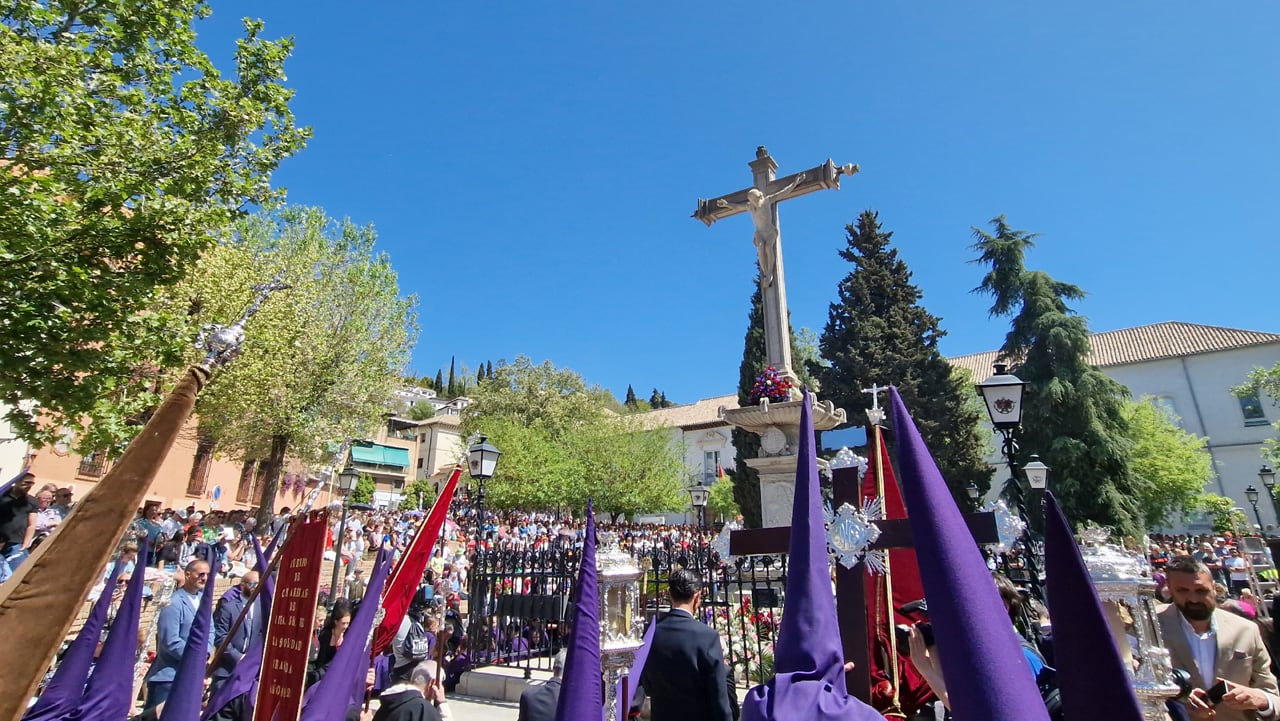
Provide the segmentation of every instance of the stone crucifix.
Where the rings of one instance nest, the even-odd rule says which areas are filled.
[[[755,228],[753,241],[757,249],[763,305],[767,364],[796,381],[792,367],[790,335],[777,203],[823,189],[839,189],[840,176],[853,176],[860,168],[852,163],[837,167],[830,158],[823,164],[807,171],[776,179],[777,165],[763,145],[756,149],[756,159],[749,164],[753,174],[753,186],[710,200],[699,199],[697,208],[692,216],[710,226],[718,220],[745,212],[751,215]]]

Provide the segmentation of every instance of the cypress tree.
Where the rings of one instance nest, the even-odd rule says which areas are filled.
[[[659,409],[662,408],[662,397],[658,389],[654,388],[651,394],[649,401],[650,406],[655,409]]]
[[[443,377],[442,373],[442,369],[438,369],[437,373],[434,380],[434,384],[433,388],[438,392],[444,391]]]
[[[986,445],[980,433],[982,410],[971,384],[951,367],[937,347],[944,334],[938,319],[919,304],[923,293],[911,282],[912,274],[891,244],[892,232],[882,230],[876,211],[866,210],[853,225],[846,226],[847,246],[838,255],[855,267],[838,285],[838,301],[830,305],[828,319],[820,340],[821,353],[831,366],[810,369],[821,381],[823,396],[848,412],[851,423],[866,424],[865,411],[871,407],[872,397],[861,390],[873,384],[896,385],[959,506],[968,508],[967,486],[971,480],[985,493],[990,487],[992,470],[985,458]]]
[[[485,374],[486,378],[493,378],[493,365],[491,360],[486,362]]]
[[[632,410],[636,410],[638,406],[638,402],[633,387],[629,384],[627,388],[624,404],[626,407]]]
[[[731,431],[732,442],[735,449],[735,468],[727,472],[733,484],[733,494],[746,525],[751,528],[759,528],[762,523],[759,473],[747,465],[746,460],[758,457],[760,452],[760,439],[758,435],[735,427]],[[763,307],[758,274],[748,316],[748,326],[744,339],[743,359],[740,366],[739,403],[744,407],[749,404],[749,395],[757,375],[766,367],[766,349]]]
[[[1010,364],[1010,371],[1026,383],[1018,459],[1022,463],[1035,453],[1051,468],[1050,487],[1071,522],[1091,520],[1124,535],[1142,535],[1142,514],[1137,504],[1136,481],[1129,465],[1133,447],[1124,411],[1129,391],[1088,363],[1089,333],[1086,319],[1076,314],[1066,302],[1083,298],[1085,292],[1077,286],[1055,280],[1045,272],[1027,270],[1024,263],[1026,250],[1034,246],[1034,234],[1010,228],[1003,215],[992,220],[994,235],[973,227],[979,257],[974,260],[991,268],[975,291],[992,295],[991,316],[1012,316],[1011,328],[999,353]]]
[[[451,361],[447,384],[447,394],[449,398],[453,398],[458,395],[455,374],[455,357],[451,356]]]

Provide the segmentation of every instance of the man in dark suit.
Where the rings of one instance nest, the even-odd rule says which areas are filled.
[[[518,721],[554,721],[561,688],[561,678],[563,673],[566,656],[566,650],[561,650],[554,656],[552,668],[553,677],[544,684],[528,688],[520,695]]]
[[[697,575],[684,568],[671,573],[668,584],[673,608],[668,615],[658,622],[640,682],[650,700],[652,721],[733,721],[727,682],[727,673],[719,634],[694,618],[701,604],[701,584]]]
[[[264,627],[259,600],[255,599],[252,609],[232,636],[212,675],[211,694],[227,679],[254,637]],[[215,649],[227,638],[232,626],[245,607],[247,600],[259,584],[259,575],[257,571],[249,571],[241,579],[239,584],[226,592],[219,601],[213,615]]]

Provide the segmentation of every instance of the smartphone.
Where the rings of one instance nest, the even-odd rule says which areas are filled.
[[[1216,705],[1220,703],[1225,695],[1231,688],[1231,684],[1223,679],[1219,678],[1213,686],[1206,690],[1206,693],[1209,701],[1212,705]]]

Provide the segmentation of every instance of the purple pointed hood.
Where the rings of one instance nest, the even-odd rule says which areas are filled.
[[[1110,721],[1142,721],[1143,715],[1122,656],[1117,648],[1099,599],[1066,518],[1053,495],[1046,495],[1045,541],[1048,605],[1054,626],[1064,631],[1054,636],[1054,657],[1064,713],[1070,719],[1106,718]]]
[[[984,560],[963,517],[925,445],[896,388],[890,388],[892,419],[898,453],[900,480],[914,539],[914,544],[952,711],[956,718],[989,721],[1048,721],[1047,711],[1013,626]]]
[[[102,593],[94,604],[85,623],[64,655],[52,678],[36,702],[22,717],[22,721],[59,721],[79,705],[85,690],[85,686],[110,606],[112,594],[121,571],[121,563],[114,562]],[[141,566],[135,563],[135,570],[141,570]]]
[[[239,695],[250,694],[246,707],[245,715],[251,718],[256,694],[252,693],[256,687],[265,648],[265,635],[268,624],[264,622],[258,634],[250,642],[244,653],[226,680],[211,697],[200,717],[203,721],[207,721]],[[272,605],[274,586],[274,578],[261,571],[260,588],[257,600],[260,604],[262,619],[269,619]],[[259,565],[264,563],[263,557],[259,554]],[[255,549],[257,545],[255,537]]]
[[[554,721],[594,721],[601,718],[604,699],[599,634],[599,603],[596,561],[596,531],[592,501],[588,502],[586,516],[586,529],[577,586],[577,600],[574,607],[574,620],[566,658],[566,667]]]
[[[751,688],[742,704],[742,721],[780,721],[794,719],[810,721],[883,721],[883,717],[863,702],[848,695],[843,667],[844,661],[834,599],[819,481],[812,413],[813,398],[806,389],[802,396],[801,418],[784,609],[774,654],[775,676],[764,684]]]
[[[217,554],[213,554],[205,587],[188,635],[185,647],[171,687],[170,693],[160,716],[161,721],[188,721],[199,717],[204,694],[204,682],[206,665],[209,655],[215,582],[219,569],[219,561]]]
[[[130,716],[133,706],[133,686],[135,663],[139,645],[139,630],[145,573],[145,568],[136,566],[110,627],[109,633],[79,705],[67,718],[79,721],[116,721]],[[145,558],[148,551],[148,543],[142,542],[139,551],[139,558]]]
[[[351,620],[349,627],[322,680],[312,687],[301,713],[300,721],[342,721],[351,702],[352,692],[358,682],[361,691],[370,664],[369,643],[379,599],[390,570],[390,560],[388,550],[384,548],[379,551],[364,597]]]

